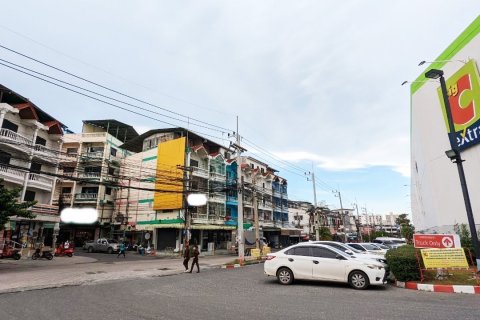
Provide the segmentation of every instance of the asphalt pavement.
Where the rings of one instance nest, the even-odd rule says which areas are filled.
[[[290,286],[279,285],[274,278],[265,276],[262,264],[233,269],[207,269],[198,274],[181,274],[143,279],[117,280],[72,287],[65,287],[0,295],[0,320],[29,319],[90,319],[230,319],[262,319],[266,320],[291,319],[421,319],[431,320],[456,319],[468,320],[479,319],[480,311],[480,300],[478,296],[458,294],[443,294],[402,289],[390,286],[373,288],[363,291],[356,291],[343,284],[312,282],[299,282]]]

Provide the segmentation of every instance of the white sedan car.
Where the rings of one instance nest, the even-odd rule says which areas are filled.
[[[378,255],[385,256],[387,250],[381,249],[378,247],[368,243],[347,243],[346,245],[352,248],[369,253]]]
[[[298,244],[268,255],[264,265],[264,272],[269,276],[275,276],[281,284],[287,285],[292,283],[295,279],[332,281],[348,283],[355,289],[364,289],[371,285],[383,285],[386,281],[386,272],[384,267],[381,263],[368,259],[364,259],[352,256],[336,249],[325,245],[308,243]]]

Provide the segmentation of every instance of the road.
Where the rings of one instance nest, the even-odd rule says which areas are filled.
[[[209,269],[197,274],[182,274],[144,279],[117,280],[88,285],[5,294],[0,296],[0,320],[27,319],[90,319],[266,319],[396,319],[463,319],[480,319],[480,298],[475,295],[429,293],[397,288],[391,286],[375,288],[364,291],[356,291],[343,284],[304,282],[288,286],[279,285],[274,278],[263,276],[263,264],[234,269]]]

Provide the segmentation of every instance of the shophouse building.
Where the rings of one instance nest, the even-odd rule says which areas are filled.
[[[4,239],[10,239],[22,243],[27,246],[33,246],[36,242],[51,246],[60,220],[57,205],[52,205],[53,196],[57,181],[55,177],[57,170],[65,126],[59,121],[45,112],[28,99],[6,87],[0,85],[0,178],[3,179],[2,186],[9,189],[18,188],[20,192],[19,201],[37,201],[30,211],[37,216],[33,219],[26,219],[15,217],[5,226],[5,231],[0,232],[0,243],[3,243]]]
[[[110,119],[111,120],[87,120],[83,121],[82,133],[73,133],[65,135],[58,172],[61,177],[56,185],[53,199],[53,203],[63,208],[71,207],[76,208],[91,208],[97,210],[98,218],[94,224],[75,224],[65,223],[61,224],[59,240],[63,241],[67,239],[74,240],[76,245],[82,245],[84,241],[97,239],[101,237],[111,237],[121,222],[112,219],[115,208],[115,200],[121,192],[119,184],[120,165],[122,160],[131,153],[120,148],[121,145],[137,137],[137,133],[133,127],[118,121]]]

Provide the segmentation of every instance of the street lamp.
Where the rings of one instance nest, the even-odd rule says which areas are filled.
[[[480,246],[478,240],[474,218],[464,172],[463,166],[463,162],[460,151],[459,151],[454,139],[455,131],[446,85],[444,77],[444,72],[441,70],[435,69],[431,69],[425,73],[425,78],[436,79],[440,80],[442,94],[445,106],[449,130],[448,136],[450,142],[451,150],[446,151],[446,155],[452,162],[456,163],[460,180],[468,220],[473,244],[476,255],[477,269],[478,273],[480,270]]]

